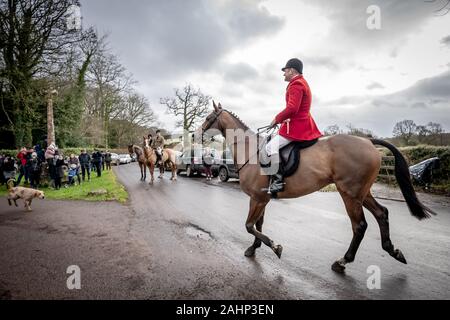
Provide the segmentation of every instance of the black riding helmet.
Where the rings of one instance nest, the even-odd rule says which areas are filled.
[[[292,68],[296,70],[301,74],[302,74],[303,70],[303,62],[296,58],[292,58],[287,62],[285,67],[281,69],[283,71],[288,68]]]

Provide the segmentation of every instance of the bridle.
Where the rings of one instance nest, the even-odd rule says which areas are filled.
[[[224,110],[225,109],[220,109],[220,111],[216,113],[215,111],[214,113],[214,117],[212,119],[208,120],[208,122],[205,128],[202,127],[202,138],[203,136],[204,131],[206,131],[211,128],[211,127],[218,119],[218,118]]]

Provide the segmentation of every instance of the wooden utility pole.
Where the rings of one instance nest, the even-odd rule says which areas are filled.
[[[55,134],[54,121],[53,100],[53,95],[57,95],[58,93],[56,89],[50,88],[47,92],[48,97],[47,104],[47,145],[49,145],[53,143],[55,143]]]

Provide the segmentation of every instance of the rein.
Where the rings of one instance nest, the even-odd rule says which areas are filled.
[[[269,136],[273,134],[273,132],[276,128],[276,126],[273,126],[269,125],[257,129],[257,142],[259,142],[259,138],[260,132],[261,130],[266,132],[272,131],[269,135]],[[259,145],[256,154],[252,155],[251,157],[249,156],[248,160],[235,172],[238,173],[239,173],[241,169],[242,169],[248,164],[250,160],[253,156],[258,155],[259,157],[259,152],[261,151],[261,147]],[[262,143],[261,145],[263,145]],[[266,130],[263,130],[264,129]]]
[[[218,113],[214,113],[214,118],[210,119],[205,127],[206,128],[202,128],[202,133],[207,130],[216,122],[223,111],[227,111],[225,109],[221,109]],[[260,131],[270,132],[268,131],[272,130],[271,135],[273,132],[277,127],[278,126],[274,126],[268,125],[257,129],[257,143],[259,140]],[[253,156],[258,155],[261,150],[260,146],[258,146],[258,149],[256,153],[251,156],[249,156],[245,163],[239,168],[237,169],[236,173],[238,173],[248,164],[250,160]],[[236,141],[236,142],[232,144],[236,144],[240,141]],[[203,140],[203,133],[202,135],[202,142]],[[244,142],[245,144],[245,139]]]

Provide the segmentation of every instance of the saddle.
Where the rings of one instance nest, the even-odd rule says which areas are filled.
[[[280,161],[280,172],[285,178],[290,176],[294,174],[297,170],[299,166],[300,162],[300,150],[307,148],[315,144],[319,140],[317,139],[313,140],[307,141],[294,141],[280,149],[279,153]],[[269,138],[263,145],[261,150],[260,161],[260,165],[262,169],[267,168],[271,166],[270,157],[268,157],[265,150],[265,146],[270,140]],[[263,161],[264,157],[266,161]]]

